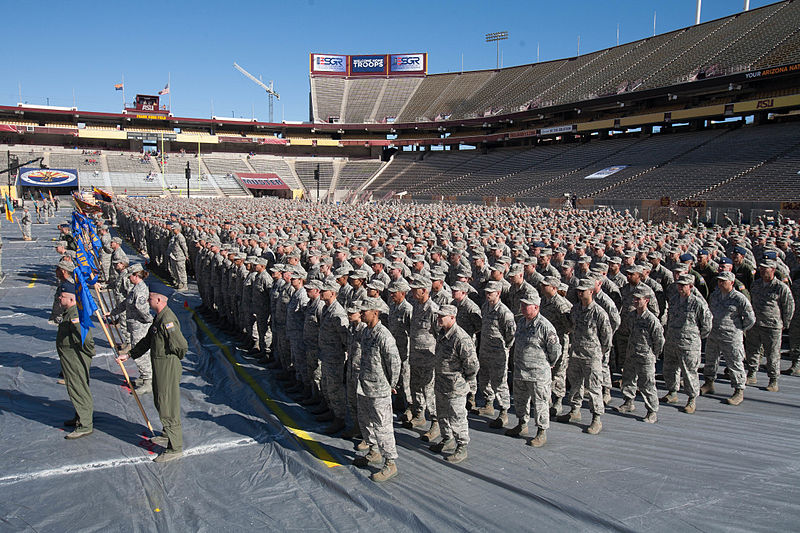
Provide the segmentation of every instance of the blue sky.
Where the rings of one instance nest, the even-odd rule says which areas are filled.
[[[620,44],[652,35],[654,11],[658,34],[693,24],[696,0],[631,0],[425,1],[409,0],[404,2],[299,0],[284,2],[205,1],[181,2],[166,0],[162,2],[87,2],[21,1],[4,3],[4,19],[8,25],[1,59],[0,104],[16,105],[21,85],[23,102],[71,106],[74,92],[79,110],[120,112],[123,96],[112,88],[124,78],[128,101],[136,92],[152,94],[163,88],[171,75],[172,109],[176,116],[206,117],[214,115],[269,118],[265,92],[233,68],[234,61],[265,81],[273,79],[281,99],[275,103],[275,120],[308,120],[309,53],[386,53],[429,52],[429,73],[457,71],[466,70],[493,68],[496,62],[495,46],[484,42],[484,33],[507,30],[510,38],[501,45],[504,66],[535,62],[538,50],[542,61],[575,55],[580,34],[580,52],[585,53],[615,45],[618,23]],[[702,22],[741,11],[743,0],[703,0]],[[772,3],[767,0],[750,0],[751,9]]]

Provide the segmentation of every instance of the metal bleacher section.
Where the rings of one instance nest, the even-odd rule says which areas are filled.
[[[666,87],[708,77],[744,72],[759,68],[800,62],[800,1],[787,0],[756,9],[637,41],[575,57],[493,70],[428,75],[424,78],[409,78],[406,85],[399,89],[400,81],[381,78],[339,78],[316,76],[311,78],[312,108],[316,122],[327,122],[334,116],[343,124],[385,122],[389,116],[397,123],[429,122],[446,119],[467,119],[506,114],[531,109],[576,103],[601,97]]]
[[[676,200],[800,200],[800,121],[760,125],[722,125],[697,131],[638,133],[582,142],[545,143],[530,149],[500,149],[484,154],[477,151],[399,152],[381,174],[368,187],[374,200],[380,200],[391,194],[406,193],[411,199],[428,200],[444,197],[460,201],[480,201],[490,197],[513,198],[517,201],[536,203],[568,194],[600,201],[672,198]],[[625,167],[603,179],[585,179],[591,175],[608,167]]]

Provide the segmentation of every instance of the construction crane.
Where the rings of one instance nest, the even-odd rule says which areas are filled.
[[[273,90],[273,82],[271,79],[269,85],[267,85],[247,71],[235,62],[232,64],[237,70],[261,87],[267,92],[269,104],[269,121],[273,123],[273,97],[279,100],[280,98],[279,94]]]

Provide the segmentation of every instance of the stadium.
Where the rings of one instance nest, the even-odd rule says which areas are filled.
[[[570,57],[501,67],[429,73],[430,55],[422,50],[364,54],[308,53],[308,119],[272,121],[274,88],[234,64],[269,96],[270,120],[214,115],[206,118],[174,115],[165,92],[136,95],[118,111],[6,101],[0,108],[0,150],[6,154],[0,300],[0,395],[2,522],[9,531],[98,530],[493,530],[791,530],[798,489],[796,411],[800,403],[800,319],[787,312],[800,297],[800,34],[800,0],[783,0],[700,23],[700,0],[694,25]],[[484,314],[470,340],[481,370],[467,398],[487,403],[467,413],[470,459],[460,463],[432,451],[440,430],[431,396],[440,373],[415,390],[414,327],[424,300],[409,320],[411,384],[388,378],[395,415],[387,423],[398,451],[396,477],[380,484],[381,465],[358,463],[364,448],[391,459],[374,427],[361,421],[363,389],[351,355],[373,349],[343,325],[346,358],[331,372],[321,325],[312,350],[308,342],[309,298],[298,302],[313,282],[340,302],[343,315],[373,316],[392,334],[393,293],[444,290],[432,316],[455,308],[454,291],[475,301]],[[508,437],[515,414],[522,425],[518,358],[526,306],[544,309],[550,283],[574,311],[583,304],[576,292],[599,290],[628,331],[605,343],[602,433],[595,432],[597,368],[584,376],[563,358],[547,366],[546,423],[532,409],[529,422],[548,434],[547,446]],[[177,380],[185,446],[178,462],[150,464],[163,451],[154,433],[170,426],[141,365],[118,359],[137,347],[129,316],[118,319],[133,288],[118,293],[115,266],[121,256],[146,270],[149,295],[163,294],[188,345]],[[96,293],[76,297],[78,307],[99,309],[87,317],[97,349],[86,370],[94,400],[94,434],[65,446],[63,420],[71,415],[76,400],[65,389],[58,295],[80,291],[85,282],[52,276],[65,262],[98,282]],[[678,285],[691,285],[708,316],[727,264],[756,321],[738,334],[748,387],[737,405],[736,347],[717,376],[708,345],[722,345],[715,325],[670,338],[681,308]],[[653,389],[662,400],[656,424],[625,412],[630,390],[646,419],[653,413],[644,373],[629,377],[635,327],[628,303],[647,298],[666,341],[652,351]],[[500,378],[486,376],[494,362],[484,294],[495,285],[517,326],[498,351],[506,355]],[[691,337],[698,364],[681,363],[675,388],[666,361]],[[559,350],[581,345],[580,326],[567,311]],[[256,296],[256,273],[286,278],[286,296],[271,288]],[[772,269],[779,289],[760,297],[762,271]],[[653,298],[628,287],[644,267]],[[779,297],[783,324],[763,325]],[[353,381],[352,396],[340,414],[337,398]],[[515,294],[513,277],[518,276],[533,291]],[[578,420],[565,417],[574,390]],[[692,382],[705,378],[695,408]],[[429,354],[441,357],[444,333]],[[440,421],[446,403],[435,389]],[[581,404],[593,417],[579,424]],[[579,288],[596,277],[598,289]],[[685,409],[671,397],[690,398]]]

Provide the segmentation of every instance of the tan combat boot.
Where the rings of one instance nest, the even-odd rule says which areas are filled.
[[[695,413],[696,408],[695,399],[694,397],[690,397],[686,405],[683,410],[686,414],[691,414]]]
[[[546,435],[546,430],[542,428],[538,428],[536,436],[534,438],[527,442],[527,444],[533,447],[540,447],[544,446],[547,440]]]
[[[387,459],[382,469],[378,472],[372,474],[371,479],[376,482],[384,482],[398,475],[398,471],[395,462],[395,461],[391,459]]]
[[[669,392],[659,400],[663,403],[671,404],[674,404],[678,402],[678,398],[676,392],[671,391]]]
[[[703,395],[714,394],[715,390],[714,389],[714,382],[715,381],[706,379],[702,386],[700,388],[700,395]]]
[[[428,431],[421,436],[421,440],[424,442],[430,442],[434,440],[440,436],[440,430],[439,425],[437,421],[433,421]]]
[[[727,399],[727,404],[736,406],[742,403],[743,399],[743,389],[736,389],[731,397]]]
[[[602,428],[602,424],[600,420],[600,416],[595,414],[593,416],[591,424],[587,427],[585,431],[589,434],[595,435],[599,433]]]
[[[778,382],[777,378],[770,378],[768,386],[766,388],[767,391],[772,392],[778,392],[779,390]]]

